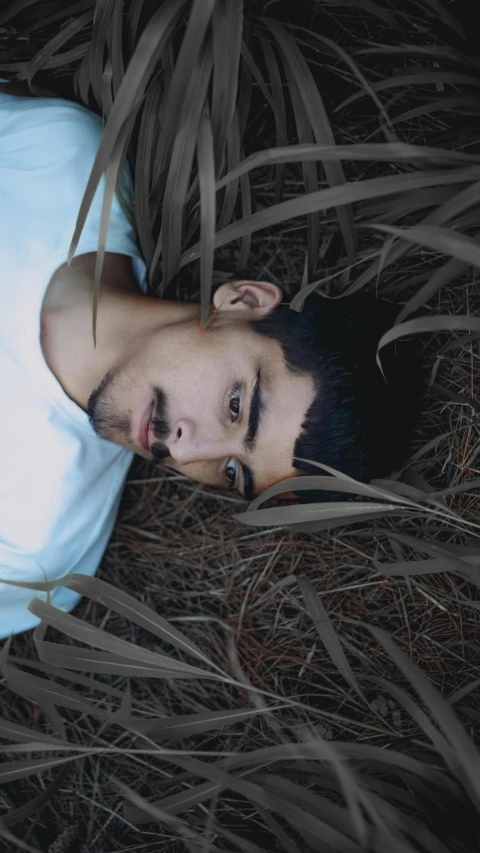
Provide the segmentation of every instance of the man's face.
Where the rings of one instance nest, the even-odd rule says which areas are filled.
[[[88,401],[88,413],[94,430],[102,437],[155,462],[160,462],[199,482],[224,488],[232,486],[248,499],[272,484],[296,473],[292,465],[293,449],[315,393],[312,377],[293,375],[286,367],[281,347],[276,341],[254,332],[248,322],[252,312],[250,297],[242,312],[238,297],[233,307],[217,290],[216,304],[222,307],[210,328],[201,329],[197,318],[171,325],[150,336],[136,353],[110,371]],[[148,429],[148,449],[141,445],[153,407],[153,412]]]

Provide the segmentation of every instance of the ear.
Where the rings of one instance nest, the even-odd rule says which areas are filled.
[[[214,307],[219,311],[241,311],[246,314],[257,317],[264,316],[271,312],[282,301],[282,292],[274,283],[242,280],[222,284],[216,291],[213,298]]]

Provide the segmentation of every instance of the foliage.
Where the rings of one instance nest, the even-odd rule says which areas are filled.
[[[480,64],[469,34],[440,0],[307,0],[303,3],[228,0],[98,1],[13,0],[0,10],[0,69],[23,94],[72,97],[104,117],[104,131],[70,247],[72,255],[101,173],[108,175],[94,289],[93,333],[108,215],[115,187],[127,159],[134,175],[135,199],[131,212],[149,272],[150,294],[159,296],[191,275],[207,322],[211,282],[273,265],[280,246],[286,277],[279,279],[296,311],[312,289],[330,299],[373,288],[401,305],[396,323],[378,347],[403,334],[427,334],[432,399],[423,427],[435,425],[434,435],[420,436],[407,470],[386,481],[360,485],[333,471],[347,500],[329,505],[265,506],[282,488],[272,487],[238,515],[252,537],[266,533],[284,559],[285,575],[271,582],[250,619],[278,594],[285,629],[279,640],[304,673],[291,691],[292,674],[280,655],[269,684],[261,687],[262,647],[250,665],[240,626],[247,606],[241,601],[235,632],[217,611],[183,609],[181,619],[218,619],[225,632],[206,653],[207,632],[181,633],[144,603],[140,585],[133,596],[120,591],[132,578],[121,566],[117,584],[73,575],[62,581],[80,588],[89,603],[81,617],[63,614],[38,598],[29,605],[42,621],[34,636],[38,660],[2,649],[2,674],[10,691],[41,708],[41,732],[6,715],[2,723],[3,752],[21,756],[3,763],[0,784],[23,784],[39,774],[47,780],[37,794],[1,816],[5,843],[32,851],[32,838],[17,839],[12,832],[56,798],[71,774],[93,774],[94,804],[100,797],[131,839],[102,849],[134,849],[135,826],[147,824],[137,849],[180,849],[262,851],[466,851],[478,848],[479,768],[475,732],[468,732],[452,708],[478,688],[476,657],[469,676],[446,700],[437,656],[455,655],[466,666],[465,625],[477,616],[478,562],[478,348],[477,289],[480,161],[478,150]],[[342,586],[335,625],[314,577],[334,563],[333,542],[358,552],[352,573],[399,595],[372,620],[365,600],[346,605]],[[429,606],[418,627],[406,616],[401,644],[377,626],[405,605],[404,588],[421,592]],[[430,679],[399,647],[420,653],[425,621],[439,619],[436,652],[423,652]],[[372,700],[373,687],[403,710],[400,731]],[[316,556],[307,573],[305,534],[315,532]],[[216,535],[201,515],[202,547]],[[183,549],[189,536],[171,505]],[[455,600],[457,635],[446,617]],[[218,584],[213,574],[205,601],[211,600]],[[462,707],[470,721],[477,722],[476,709]],[[45,640],[46,629],[68,640]],[[445,398],[453,421],[445,428]],[[314,629],[320,638],[306,652]],[[294,550],[302,554],[298,578]],[[260,243],[272,247],[265,261]]]

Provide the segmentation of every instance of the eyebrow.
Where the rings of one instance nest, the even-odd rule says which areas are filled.
[[[265,407],[262,391],[260,367],[257,368],[256,379],[251,399],[247,432],[243,443],[246,450],[250,452],[254,450]]]
[[[252,500],[255,494],[255,485],[254,481],[253,474],[250,467],[244,463],[240,463],[242,468],[244,484],[243,497],[248,501]]]
[[[254,449],[265,409],[265,402],[262,394],[261,373],[260,366],[257,367],[256,379],[251,399],[249,412],[247,432],[243,442],[245,449],[251,453]],[[246,463],[240,463],[242,468],[244,483],[244,496],[248,501],[252,500],[255,493],[255,484],[253,474],[251,469]]]

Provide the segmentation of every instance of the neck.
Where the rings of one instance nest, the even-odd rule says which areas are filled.
[[[94,349],[92,325],[93,302],[89,280],[89,287],[77,289],[73,297],[43,307],[41,321],[41,344],[46,362],[69,397],[86,412],[89,397],[107,373],[144,346],[149,337],[167,327],[199,316],[199,305],[158,300],[136,292],[126,292],[124,288],[106,287],[103,291],[103,280],[97,307],[96,344]]]

